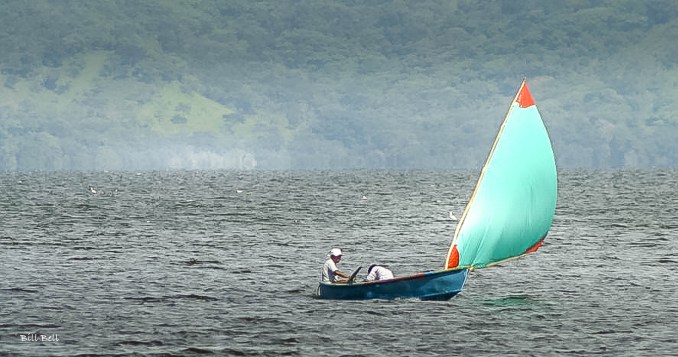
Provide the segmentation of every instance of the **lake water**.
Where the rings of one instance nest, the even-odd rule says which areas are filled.
[[[432,355],[672,355],[678,350],[678,171],[582,171],[560,172],[558,205],[554,225],[542,249],[522,259],[471,273],[462,293],[447,302],[398,301],[328,301],[312,298],[327,251],[336,245],[345,251],[340,267],[347,271],[377,260],[390,265],[397,275],[441,268],[456,224],[448,214],[460,216],[476,181],[477,172],[297,171],[289,172],[179,171],[171,172],[46,173],[0,174],[0,356],[145,355],[331,355],[335,356]]]

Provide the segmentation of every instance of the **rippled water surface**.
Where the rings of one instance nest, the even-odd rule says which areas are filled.
[[[475,183],[477,172],[240,172],[70,173],[2,174],[0,182],[0,356],[130,355],[367,355],[555,355],[560,354],[669,355],[678,350],[678,171],[561,172],[558,207],[554,225],[543,247],[535,254],[501,266],[472,272],[462,293],[448,302],[396,301],[325,301],[312,298],[326,252],[335,245],[344,249],[343,270],[349,270],[376,260],[389,264],[398,275],[441,268],[456,224],[448,214],[460,216]]]

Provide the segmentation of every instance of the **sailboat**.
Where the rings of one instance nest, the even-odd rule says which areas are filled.
[[[542,244],[552,224],[557,198],[557,172],[554,155],[548,133],[525,80],[523,80],[500,127],[472,194],[458,223],[442,269],[386,280],[366,282],[354,282],[360,267],[351,276],[347,283],[332,283],[320,282],[316,292],[317,297],[324,299],[342,299],[349,300],[417,298],[424,300],[447,300],[461,292],[469,271],[493,266],[535,252]]]

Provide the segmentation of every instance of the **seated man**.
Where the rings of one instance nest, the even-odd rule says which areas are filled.
[[[379,264],[373,264],[368,267],[368,274],[365,279],[367,281],[394,279],[394,276],[391,270],[384,266]]]
[[[337,265],[340,261],[342,257],[342,251],[338,248],[333,248],[328,256],[329,259],[324,263],[321,275],[321,282],[337,283],[341,283],[346,282],[346,279],[350,277],[338,269]],[[338,277],[345,278],[340,280]]]

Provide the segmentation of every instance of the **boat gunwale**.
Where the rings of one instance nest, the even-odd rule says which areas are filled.
[[[468,270],[468,267],[454,267],[456,268],[433,271],[428,271],[405,276],[382,280],[366,281],[355,282],[350,284],[346,283],[337,283],[321,282],[319,283],[326,286],[337,287],[367,286],[374,285],[392,283],[397,282],[417,279],[423,277],[431,277],[435,275],[443,275],[449,273],[453,271],[457,271]]]

